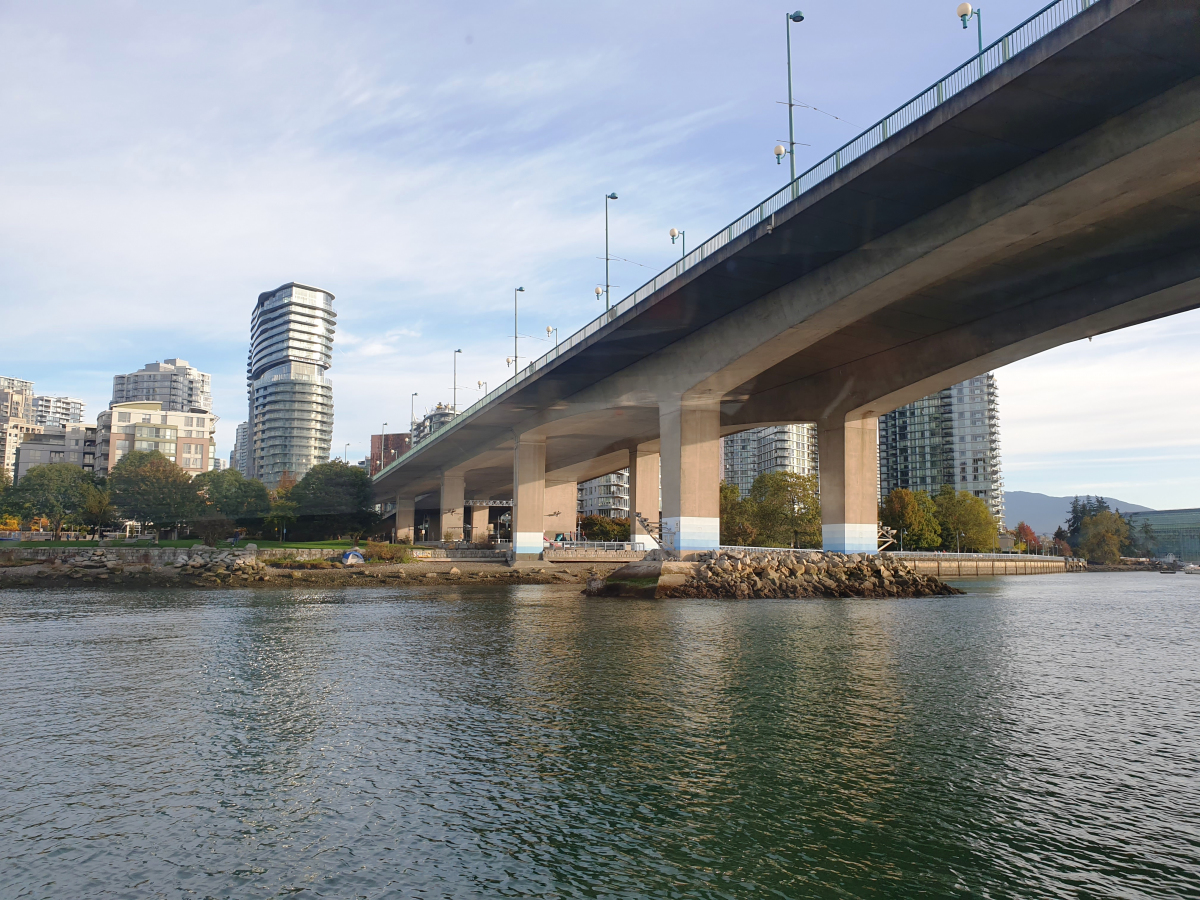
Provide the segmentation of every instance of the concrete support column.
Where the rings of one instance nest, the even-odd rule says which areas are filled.
[[[556,533],[573,533],[576,528],[578,499],[578,487],[575,481],[567,482],[546,482],[544,495],[543,528],[544,536],[552,540]]]
[[[543,527],[545,503],[545,438],[522,438],[517,439],[514,452],[513,489],[514,506],[512,515],[513,549],[516,559],[536,559],[540,557],[543,547]]]
[[[488,539],[488,529],[490,506],[471,506],[470,511],[471,543],[485,543]]]
[[[443,474],[441,488],[441,518],[440,525],[441,533],[436,536],[438,540],[447,539],[457,541],[463,540],[463,531],[465,484],[465,476],[457,475]]]
[[[876,553],[878,546],[878,427],[876,417],[850,421],[838,420],[818,422],[819,472],[823,546],[825,550],[846,553]]]
[[[660,404],[663,548],[683,558],[693,553],[717,549],[719,545],[720,411],[718,401],[702,402],[673,400]]]
[[[415,505],[413,498],[409,496],[398,495],[396,499],[395,522],[396,540],[400,542],[406,540],[411,543],[414,539],[414,527]]]
[[[634,541],[641,539],[651,549],[657,545],[656,541],[637,520],[638,513],[652,524],[658,523],[660,517],[659,500],[659,478],[660,454],[636,449],[630,450],[629,479],[631,517],[631,534]]]

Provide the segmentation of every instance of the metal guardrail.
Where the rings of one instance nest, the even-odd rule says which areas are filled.
[[[734,221],[571,336],[471,405],[446,425],[462,421],[594,334],[604,326],[780,209],[834,175],[849,163],[865,154],[1090,7],[1099,0],[1055,0],[962,65],[905,103],[800,175],[786,186]],[[380,472],[378,478],[414,454],[420,444],[414,444],[413,448]],[[444,430],[445,425],[422,440]]]
[[[894,552],[886,550],[881,552],[890,557],[898,557],[908,559],[952,560],[967,559],[996,560],[1026,560],[1031,561],[1064,559],[1069,562],[1082,562],[1082,558],[1016,553],[980,553],[925,551],[898,551]]]
[[[544,541],[544,549],[578,549],[599,550],[644,551],[648,549],[644,542],[600,542],[578,541]]]

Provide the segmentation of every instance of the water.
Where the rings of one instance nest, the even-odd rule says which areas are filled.
[[[966,597],[908,601],[644,602],[583,599],[575,587],[247,592],[0,591],[0,897],[548,897],[1200,897],[1200,578],[1151,575],[1065,575],[965,583]]]

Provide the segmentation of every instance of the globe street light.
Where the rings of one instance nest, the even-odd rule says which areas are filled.
[[[605,290],[601,287],[596,285],[595,292],[596,298],[598,301]]]
[[[461,349],[455,349],[453,356],[453,371],[452,402],[452,414],[457,416],[457,405],[456,401],[457,383],[456,367],[457,361],[457,355],[462,353]]]
[[[517,294],[526,290],[522,287],[518,287],[514,289],[514,352],[512,360],[515,372],[517,366],[518,356],[518,317]]]
[[[486,397],[487,391],[487,382],[483,381],[477,381],[477,386],[483,393]]]
[[[983,52],[981,8],[973,8],[970,2],[963,2],[957,7],[956,14],[962,21],[963,29],[966,30],[970,19],[975,18],[977,22],[978,46],[980,74],[982,78],[983,72],[983,61],[982,56]]]
[[[609,264],[610,260],[609,249],[609,201],[618,199],[616,192],[612,192],[605,195],[605,250],[606,274],[605,289],[606,311],[611,308],[610,299],[610,287]]]
[[[557,349],[559,343],[558,338],[558,331],[557,327],[551,326],[546,326],[547,339],[549,339],[553,332],[555,346]]]
[[[675,228],[671,228],[669,234],[673,245],[678,237],[682,242],[681,251],[681,260],[686,257],[686,232]]]
[[[794,112],[790,32],[790,24],[803,22],[805,16],[798,10],[785,16],[785,26],[787,38],[788,101],[789,121],[789,154],[791,183],[795,181],[796,176],[794,156],[795,143],[794,138]],[[775,148],[777,161],[781,161],[781,145]]]

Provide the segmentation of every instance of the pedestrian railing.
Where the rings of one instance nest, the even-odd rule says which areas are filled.
[[[658,290],[791,202],[831,177],[847,165],[870,151],[1090,7],[1099,0],[1055,0],[955,70],[926,89],[817,163],[783,188],[715,234],[699,246],[559,344],[471,405],[447,425],[452,425],[470,416],[584,341]],[[414,453],[418,445],[381,471],[380,476]]]
[[[544,549],[575,549],[629,551],[644,551],[648,549],[646,544],[640,541],[630,542],[601,542],[579,541],[544,541]]]

